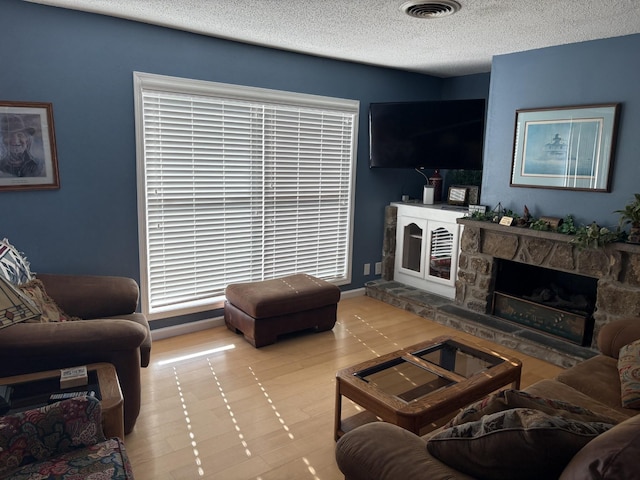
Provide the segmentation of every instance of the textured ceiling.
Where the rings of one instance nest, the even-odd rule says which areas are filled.
[[[462,7],[455,15],[431,19],[412,18],[400,9],[405,0],[26,0],[31,2],[119,17],[227,39],[320,56],[425,73],[441,77],[457,76],[490,71],[492,56],[562,44],[640,33],[640,0],[458,0]]]

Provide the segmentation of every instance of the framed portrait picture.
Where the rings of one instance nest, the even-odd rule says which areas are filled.
[[[53,189],[59,188],[59,177],[52,107],[52,103],[14,102],[0,101],[0,190]]]
[[[511,186],[596,191],[609,192],[620,106],[618,103],[612,104],[517,110],[514,140]]]

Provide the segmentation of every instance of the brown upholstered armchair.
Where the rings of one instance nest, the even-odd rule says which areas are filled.
[[[101,362],[111,363],[115,366],[124,398],[124,420],[125,434],[132,431],[139,413],[141,396],[140,368],[148,366],[152,341],[148,322],[143,314],[135,313],[139,297],[139,288],[134,279],[121,277],[76,275],[38,274],[37,278],[42,281],[48,294],[65,313],[83,320],[55,323],[22,323],[0,330],[0,376],[3,377]]]

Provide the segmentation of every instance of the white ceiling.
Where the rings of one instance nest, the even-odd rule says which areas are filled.
[[[458,0],[462,8],[453,15],[430,19],[410,17],[400,9],[406,0],[26,0],[31,2],[119,17],[212,36],[319,56],[419,72],[441,77],[457,76],[490,71],[492,56],[556,45],[640,33],[640,0]]]

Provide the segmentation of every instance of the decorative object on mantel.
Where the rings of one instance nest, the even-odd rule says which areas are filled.
[[[589,225],[576,227],[572,215],[567,215],[563,219],[555,217],[544,217],[534,218],[525,204],[523,217],[511,210],[503,208],[500,202],[496,207],[490,212],[475,211],[471,212],[468,218],[479,221],[488,221],[510,227],[529,228],[533,230],[554,232],[573,236],[571,243],[581,249],[586,248],[599,248],[609,243],[623,241],[627,234],[619,229],[615,231],[600,226],[595,222]],[[640,194],[638,194],[638,200],[640,203]]]
[[[532,218],[529,210],[527,206],[525,205],[524,204],[523,216],[518,218],[516,224],[521,227],[529,226]]]
[[[623,209],[614,211],[620,214],[620,226],[623,227],[630,224],[630,230],[627,238],[627,242],[632,243],[640,243],[640,193],[634,193],[634,200],[627,204]]]
[[[563,223],[563,219],[558,217],[540,217],[539,220],[544,222],[550,226],[548,227],[552,230],[557,230],[562,223]]]
[[[472,217],[480,220],[489,220],[495,223],[499,222],[501,217],[503,216],[505,211],[500,202],[494,208],[494,209],[488,213],[473,212]]]
[[[517,110],[510,186],[609,192],[619,114],[620,103],[609,104]]]
[[[558,231],[559,229],[564,223],[564,219],[557,217],[553,217],[543,216],[530,223],[530,228],[535,230],[546,231]],[[569,233],[567,232],[558,232],[561,233]],[[571,233],[575,233],[575,229],[574,231]]]
[[[0,136],[2,141],[0,145],[0,190],[55,189],[59,188],[59,179],[52,107],[52,103],[19,102],[0,101]]]

